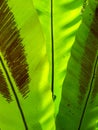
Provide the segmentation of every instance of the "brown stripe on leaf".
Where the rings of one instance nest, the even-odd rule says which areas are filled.
[[[89,89],[91,83],[91,79],[93,76],[94,65],[98,49],[98,9],[96,9],[95,14],[93,21],[91,25],[90,31],[86,42],[85,51],[82,59],[81,68],[80,85],[80,89],[79,102],[80,104],[83,99],[86,93]],[[97,86],[95,87],[98,87],[98,83]]]
[[[9,90],[7,86],[8,86],[5,78],[4,77],[2,70],[0,68],[0,93],[4,96],[2,97],[6,98],[7,101],[10,102],[12,101],[11,94],[10,96]]]
[[[28,65],[26,61],[26,57],[24,51],[25,53],[24,47],[22,43],[22,39],[20,38],[20,34],[18,29],[17,29],[14,17],[7,4],[8,3],[4,1],[6,0],[0,0],[0,49],[4,57],[4,58],[7,62],[9,68],[15,81],[17,85],[19,90],[24,97],[26,96],[26,95],[29,91],[28,82],[29,84],[29,82]]]
[[[97,63],[95,75],[94,78],[95,76],[94,88],[92,92],[92,98],[93,100],[96,96],[97,94],[98,96],[98,56],[97,59]]]

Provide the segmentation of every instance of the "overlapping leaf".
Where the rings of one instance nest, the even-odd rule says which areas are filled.
[[[44,1],[40,0],[34,0],[34,4],[40,19],[40,21],[42,25],[46,39],[48,56],[50,63],[50,72],[51,72],[49,80],[53,93],[53,95],[56,95],[55,106],[55,115],[57,115],[59,109],[59,105],[61,98],[62,85],[64,78],[66,74],[66,69],[69,57],[70,57],[70,50],[74,40],[76,31],[79,26],[81,18],[81,8],[83,0],[53,0],[49,1],[49,0]],[[52,73],[51,71],[52,69]]]
[[[69,61],[67,70],[67,74],[65,78],[63,86],[62,97],[60,106],[60,110],[58,114],[56,122],[57,128],[57,130],[93,130],[98,129],[98,80],[98,1],[93,0],[89,0],[85,11],[84,12],[82,22],[78,30],[76,37],[75,42],[72,48],[71,55],[71,57]]]

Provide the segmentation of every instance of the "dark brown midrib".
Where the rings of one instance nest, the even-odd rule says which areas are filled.
[[[0,55],[0,61],[5,73],[10,85],[15,97],[16,101],[18,107],[23,121],[25,128],[25,130],[28,130],[27,124],[25,118],[24,114],[19,101],[18,97],[16,93],[13,85],[9,75],[5,66],[1,57]]]
[[[52,47],[51,45],[52,58],[52,65],[51,63],[52,69],[52,76],[51,74],[52,79],[51,84],[51,88],[53,100],[57,99],[56,98],[56,96],[54,90],[54,78],[55,74],[54,69],[54,63],[55,65],[54,60],[54,33],[53,20],[54,22],[53,15],[53,0],[51,0],[51,39]]]
[[[51,0],[51,37],[52,49],[51,48],[52,54],[52,80],[51,83],[52,81],[51,86],[52,96],[54,96],[54,44],[53,31],[53,1]]]

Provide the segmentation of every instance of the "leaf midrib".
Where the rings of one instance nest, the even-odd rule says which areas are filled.
[[[8,72],[3,61],[2,57],[0,55],[0,61],[3,69],[6,75],[6,79],[7,78],[13,92],[14,96],[16,100],[17,105],[20,112],[21,116],[25,129],[26,130],[28,130],[27,124],[25,118],[22,108],[20,104],[20,102],[18,98],[17,94],[14,88],[14,86],[11,80]]]
[[[98,54],[95,59],[95,62],[94,67],[92,71],[92,75],[89,89],[85,103],[81,117],[78,129],[79,130],[81,129],[82,124],[86,110],[89,99],[93,88],[93,85],[95,78],[97,68],[98,60]]]
[[[52,84],[51,82],[52,89],[51,87],[52,95],[54,98],[54,39],[53,32],[54,34],[53,25],[53,0],[51,0],[51,37],[52,49],[51,47],[52,55],[52,82],[51,80]]]

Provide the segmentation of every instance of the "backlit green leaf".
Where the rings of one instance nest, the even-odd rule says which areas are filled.
[[[32,0],[0,0],[0,130],[49,130],[47,129],[53,130],[55,129],[54,120],[54,112],[52,98],[51,90],[49,85],[47,81],[48,81],[49,65],[47,58],[46,50],[45,45],[45,41],[41,27],[35,10],[33,5]]]
[[[66,71],[67,65],[70,55],[70,50],[74,41],[75,37],[76,31],[79,26],[81,18],[81,11],[82,5],[83,0],[48,0],[44,1],[40,0],[34,0],[34,4],[38,14],[42,26],[44,31],[44,36],[45,34],[47,48],[48,58],[50,62],[50,73],[49,82],[52,89],[53,95],[54,96],[56,96],[56,98],[54,102],[55,104],[55,115],[57,115],[59,109],[59,105],[61,98],[61,94],[63,81],[65,76],[66,76]]]

